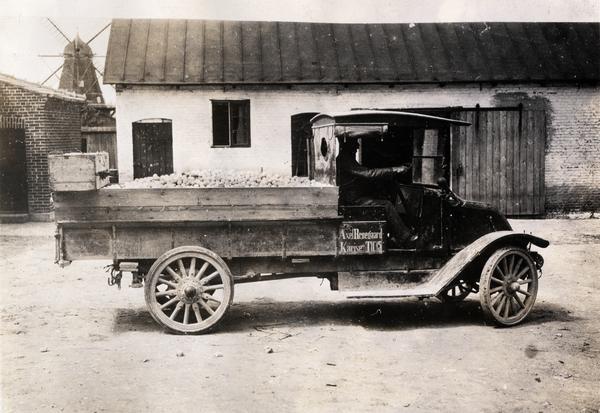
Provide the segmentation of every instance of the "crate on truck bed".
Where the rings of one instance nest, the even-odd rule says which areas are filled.
[[[50,183],[54,191],[91,191],[99,189],[110,184],[109,160],[108,153],[104,152],[96,153],[76,153],[54,154],[48,155],[48,163],[50,179]]]

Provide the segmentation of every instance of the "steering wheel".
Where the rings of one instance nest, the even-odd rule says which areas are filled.
[[[461,205],[463,202],[450,188],[446,178],[442,177],[437,179],[438,185],[442,191],[443,196],[450,206],[455,207]]]

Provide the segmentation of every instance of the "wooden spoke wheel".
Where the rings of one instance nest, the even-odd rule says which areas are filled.
[[[514,247],[506,247],[500,249],[492,254],[484,266],[480,281],[480,299],[482,308],[486,317],[501,326],[512,326],[522,321],[528,314],[532,308],[536,299],[538,284],[538,275],[536,267],[531,257],[525,250]]]
[[[197,333],[206,331],[211,328],[222,319],[231,304],[233,297],[233,277],[226,263],[217,255],[211,251],[201,247],[189,246],[176,248],[167,252],[157,259],[148,272],[145,285],[145,297],[147,305],[152,316],[158,323],[170,330],[180,333]]]
[[[447,289],[441,293],[438,297],[443,303],[450,303],[459,302],[463,300],[471,293],[477,293],[477,284],[460,279],[455,282]]]

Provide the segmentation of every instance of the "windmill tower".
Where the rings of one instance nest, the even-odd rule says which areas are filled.
[[[72,41],[53,21],[48,18],[47,20],[52,26],[67,42],[62,54],[54,55],[41,55],[41,57],[63,57],[63,64],[56,69],[42,84],[46,83],[49,80],[60,70],[62,70],[59,80],[59,88],[85,95],[88,102],[94,104],[104,104],[104,99],[96,73],[102,76],[102,72],[95,66],[93,58],[98,56],[93,53],[89,44],[110,26],[110,24],[106,25],[91,38],[87,42],[82,40],[78,33]]]
[[[93,62],[94,55],[90,46],[77,35],[74,40],[68,43],[64,49],[64,61],[60,78],[59,87],[61,89],[73,91],[85,95],[88,102],[92,102],[100,104],[104,103],[104,99],[102,93],[96,74],[96,69]]]

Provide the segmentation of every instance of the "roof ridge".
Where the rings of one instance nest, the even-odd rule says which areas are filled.
[[[45,94],[54,97],[62,98],[67,100],[86,101],[86,96],[78,93],[60,89],[56,89],[33,82],[17,78],[13,76],[1,73],[0,74],[0,82],[4,82],[36,93]]]
[[[352,25],[370,25],[374,24],[387,25],[421,25],[425,24],[448,25],[489,24],[487,25],[506,24],[511,24],[515,23],[519,24],[538,25],[571,24],[578,25],[600,24],[598,21],[579,21],[575,22],[569,21],[530,22],[516,21],[484,21],[486,20],[474,21],[442,22],[429,21],[417,22],[341,22],[319,21],[282,20],[249,20],[227,19],[174,18],[114,18],[113,21],[186,21],[219,22],[248,23],[263,23],[267,22],[274,23],[316,24]]]

